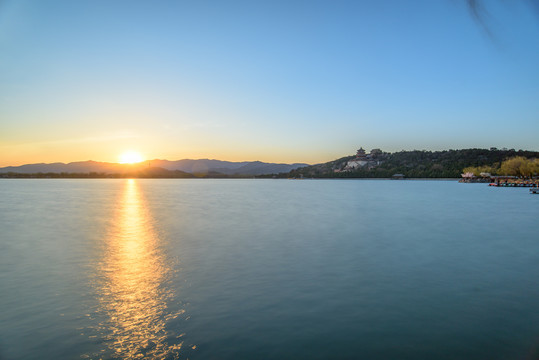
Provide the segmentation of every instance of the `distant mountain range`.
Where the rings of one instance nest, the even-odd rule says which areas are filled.
[[[285,173],[309,165],[301,163],[288,164],[276,163],[267,163],[258,161],[246,162],[234,162],[206,159],[200,159],[196,160],[188,159],[173,161],[156,159],[135,164],[124,164],[90,161],[63,163],[47,163],[29,164],[18,166],[11,166],[0,168],[0,173],[8,173],[10,172],[23,174],[44,173],[94,173],[117,174],[129,173],[136,171],[146,171],[150,169],[164,169],[170,171],[179,171],[191,174],[212,174],[235,175],[263,175]]]

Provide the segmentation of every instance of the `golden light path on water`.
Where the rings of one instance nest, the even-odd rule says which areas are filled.
[[[105,256],[100,268],[102,281],[100,288],[98,313],[104,314],[106,319],[99,327],[113,358],[128,359],[151,358],[153,359],[177,358],[182,345],[180,341],[172,341],[176,344],[167,343],[167,332],[165,328],[167,321],[181,314],[182,310],[171,313],[167,310],[167,302],[175,294],[165,284],[171,275],[171,268],[167,266],[158,236],[153,226],[152,218],[136,180],[128,179],[125,184],[106,243]]]

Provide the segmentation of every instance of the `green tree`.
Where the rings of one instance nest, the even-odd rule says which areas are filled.
[[[531,176],[533,172],[533,166],[529,166],[531,161],[522,156],[517,156],[504,161],[503,161],[500,167],[500,172],[501,174],[510,176],[527,177]]]
[[[539,160],[538,158],[534,158],[536,159],[531,160],[529,166],[530,164],[530,169],[533,177],[539,175]]]

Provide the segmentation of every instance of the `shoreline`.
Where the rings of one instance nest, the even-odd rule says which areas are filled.
[[[235,180],[302,180],[337,180],[341,181],[362,180],[369,180],[380,181],[384,180],[397,181],[454,181],[459,182],[459,178],[407,178],[403,179],[383,178],[341,178],[337,177],[333,178],[324,177],[318,178],[295,178],[273,177],[267,175],[259,176],[239,176],[207,176],[173,177],[149,177],[127,176],[32,176],[24,174],[23,176],[0,176],[0,180],[7,179],[19,179],[38,180],[42,179],[51,180],[66,179],[83,180],[100,179],[98,180],[108,179],[112,180],[133,179],[152,179],[185,180],[208,180],[212,179]]]

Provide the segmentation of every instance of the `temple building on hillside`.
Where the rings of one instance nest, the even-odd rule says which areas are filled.
[[[377,149],[372,150],[370,154],[366,154],[365,150],[361,147],[357,152],[355,158],[347,162],[347,163],[343,169],[343,171],[350,171],[367,166],[369,168],[380,164],[382,162],[376,159],[378,154],[381,154],[381,150]]]
[[[369,161],[366,154],[365,150],[361,147],[357,152],[356,157],[348,162],[346,166],[345,165],[345,170],[349,170],[358,168],[367,165]]]

